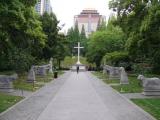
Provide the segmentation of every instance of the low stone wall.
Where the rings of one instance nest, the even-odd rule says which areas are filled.
[[[35,75],[44,76],[46,76],[48,72],[49,73],[53,73],[52,69],[52,65],[50,64],[46,65],[38,66],[32,66],[28,74],[27,81],[27,82],[31,83],[36,82]]]
[[[0,75],[0,91],[5,92],[12,92],[13,90],[13,81],[17,79],[18,77],[18,75],[16,74],[14,74],[9,76],[7,75]]]

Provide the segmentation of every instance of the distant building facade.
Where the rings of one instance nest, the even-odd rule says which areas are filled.
[[[44,12],[51,13],[52,11],[50,0],[38,0],[37,4],[35,5],[35,9],[38,14],[43,15]]]
[[[105,21],[106,21],[106,17],[102,15],[99,14],[97,10],[93,9],[85,9],[78,15],[74,16],[74,24],[78,23],[78,27],[80,32],[81,32],[82,28],[83,25],[85,30],[86,36],[89,36],[91,33],[96,31],[97,29],[98,23],[102,21],[102,20]]]

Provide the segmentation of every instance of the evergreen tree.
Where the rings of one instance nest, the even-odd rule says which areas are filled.
[[[57,38],[58,34],[58,29],[57,27],[58,21],[54,13],[49,14],[45,12],[41,17],[42,24],[43,30],[47,36],[47,39],[46,44],[43,50],[42,56],[41,57],[46,59],[50,59],[52,57],[56,56],[57,51],[56,51],[55,47],[56,48],[58,42]]]
[[[103,18],[102,21],[100,18],[97,25],[97,31],[102,31],[106,30],[106,23]]]
[[[78,21],[76,21],[74,27],[74,34],[75,42],[80,42],[80,34],[78,26]]]
[[[82,25],[82,27],[80,35],[81,40],[86,39],[86,37],[84,25]]]

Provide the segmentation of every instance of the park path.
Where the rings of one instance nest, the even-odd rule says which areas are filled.
[[[126,98],[121,95],[104,83],[94,76],[89,72],[81,72],[78,74],[75,72],[67,72],[63,77],[56,81],[47,85],[47,86],[40,90],[32,96],[22,102],[6,112],[0,116],[0,120],[154,120],[154,118],[135,105]]]

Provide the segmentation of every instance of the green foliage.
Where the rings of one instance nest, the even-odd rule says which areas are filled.
[[[153,71],[156,72],[160,72],[160,68],[158,59],[160,58],[159,50],[160,42],[160,31],[159,29],[160,25],[159,20],[160,22],[160,5],[158,0],[156,0],[149,2],[147,0],[134,2],[131,0],[124,1],[118,0],[113,0],[111,1],[110,2],[110,8],[117,12],[117,20],[116,24],[120,26],[124,32],[127,40],[126,45],[126,50],[128,50],[129,55],[132,59],[133,62],[137,62],[137,61],[137,60],[141,60],[150,59],[147,64],[151,64],[153,67]],[[142,61],[138,61],[139,62],[141,62]]]
[[[82,29],[80,35],[80,40],[81,46],[85,47],[82,49],[81,48],[81,53],[84,57],[85,56],[87,49],[87,42],[88,40],[86,36],[85,31],[84,25],[82,25]]]
[[[74,27],[75,28],[71,27],[68,31],[67,36],[67,38],[69,42],[70,55],[76,55],[77,54],[77,50],[73,47],[77,46],[77,43],[79,42],[82,44],[80,45],[84,47],[84,49],[81,49],[81,53],[84,57],[86,53],[87,43],[88,40],[86,36],[85,31],[84,25],[82,25],[82,28],[80,32],[78,28],[78,23],[76,20]]]
[[[56,17],[53,13],[49,14],[48,13],[44,13],[41,17],[41,19],[40,19],[42,23],[42,27],[44,32],[47,36],[47,39],[45,47],[43,49],[42,57],[46,58],[44,59],[49,59],[54,56],[56,51],[55,47],[57,44],[57,39],[58,31],[57,26],[58,22]]]
[[[19,73],[25,71],[25,70],[29,70],[31,65],[32,65],[35,59],[35,58],[28,53],[28,52],[21,49],[19,49],[15,48],[11,50],[8,55],[8,66],[7,66],[10,70],[14,70]]]
[[[80,42],[80,32],[78,28],[78,21],[76,21],[74,27],[74,36],[76,41],[79,42]]]
[[[1,70],[12,69],[19,71],[27,70],[29,66],[27,66],[33,62],[30,62],[34,60],[32,56],[34,56],[34,58],[38,58],[39,55],[41,51],[45,44],[45,41],[46,37],[42,30],[41,23],[38,16],[35,12],[33,7],[36,1],[35,0],[26,2],[27,1],[19,0],[8,0],[0,2],[0,19],[1,17],[0,26],[0,54],[0,59],[2,63],[0,66]]]
[[[107,28],[106,22],[102,19],[102,20],[99,19],[97,26],[97,31],[105,31]]]
[[[105,54],[108,53],[115,51],[122,50],[124,47],[123,33],[119,27],[112,27],[112,29],[109,29],[109,28],[105,31],[98,31],[92,34],[90,38],[89,39],[88,43],[87,56],[87,60],[92,63],[95,63],[99,68],[102,59]]]
[[[103,63],[106,64],[112,65],[115,66],[122,66],[126,68],[127,67],[131,64],[129,64],[130,60],[130,59],[127,52],[120,52],[114,51],[116,52],[108,53],[103,57]]]
[[[152,73],[152,69],[150,65],[147,63],[134,63],[132,66],[134,72],[138,74],[144,74],[142,75]]]
[[[61,61],[63,61],[66,56],[69,55],[69,42],[64,34],[59,34],[57,40],[57,45],[55,47],[56,51],[54,57],[57,61],[56,65],[57,63],[58,65],[59,70],[61,67]]]

